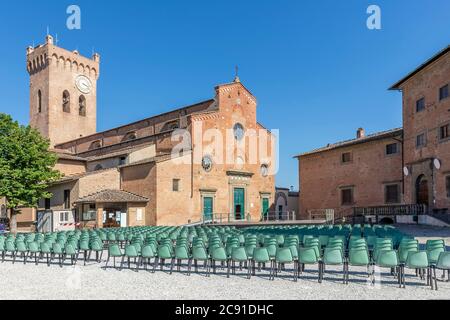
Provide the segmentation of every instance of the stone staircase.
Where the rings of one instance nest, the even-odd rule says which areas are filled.
[[[449,227],[450,225],[450,213],[449,213],[445,211],[441,211],[437,212],[430,212],[428,215],[444,223],[446,223]]]

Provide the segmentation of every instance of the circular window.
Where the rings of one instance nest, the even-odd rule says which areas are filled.
[[[234,135],[235,139],[239,141],[243,139],[244,135],[244,128],[242,124],[238,123],[234,125]]]
[[[266,164],[262,164],[260,170],[261,170],[261,174],[263,177],[267,177],[269,174],[269,166]]]
[[[207,172],[211,171],[213,164],[213,162],[210,156],[204,156],[202,160],[202,168]]]

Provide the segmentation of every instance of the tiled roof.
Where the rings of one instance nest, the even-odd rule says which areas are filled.
[[[403,133],[403,128],[397,128],[393,129],[368,135],[362,138],[353,139],[327,145],[327,146],[297,155],[296,158],[303,156],[314,154],[335,149],[363,143],[395,136],[399,135]]]
[[[146,144],[144,145],[139,145],[137,146],[124,148],[117,151],[116,151],[101,155],[86,157],[85,159],[90,162],[95,161],[117,157],[121,156],[125,156],[136,151],[138,151],[147,147],[151,145],[152,144]]]
[[[103,190],[98,192],[79,199],[76,203],[93,203],[116,202],[123,203],[130,202],[147,202],[150,200],[147,198],[130,192],[119,190]]]
[[[108,168],[106,169],[100,170],[87,172],[76,174],[64,176],[60,179],[59,180],[52,183],[53,184],[58,184],[65,183],[73,181],[76,181],[82,178],[87,176],[101,173],[107,171],[117,170],[117,168]]]
[[[131,126],[138,125],[136,124],[147,122],[166,115],[169,114],[179,112],[186,110],[188,116],[193,112],[188,112],[191,109],[202,108],[207,109],[211,104],[215,102],[214,99],[210,99],[201,102],[175,109],[159,114],[143,119],[133,122],[122,125],[118,127],[113,128],[100,132],[95,133],[93,134],[68,141],[59,144],[55,147],[66,145],[64,144],[71,143],[81,141],[92,141],[93,137],[100,136],[103,134],[114,131]]]
[[[51,149],[50,151],[54,152],[57,155],[58,159],[69,160],[81,161],[85,162],[86,160],[86,159],[73,154],[69,153],[68,152],[56,149]]]

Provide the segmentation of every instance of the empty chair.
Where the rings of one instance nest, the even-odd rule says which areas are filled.
[[[177,261],[177,271],[180,271],[182,261],[185,260],[186,260],[188,265],[189,265],[191,257],[191,256],[189,253],[188,247],[185,245],[177,245],[175,249],[175,258]]]
[[[435,290],[438,290],[437,284],[436,269],[438,269],[444,271],[444,277],[445,275],[445,271],[447,271],[447,282],[450,282],[450,252],[442,252],[440,255],[436,264],[432,266],[433,270],[433,276],[434,280]]]
[[[216,262],[225,263],[227,264],[227,277],[229,277],[230,263],[228,256],[229,257],[224,247],[218,247],[220,248],[215,248],[211,253],[210,262],[213,269],[213,273],[216,273]],[[244,248],[243,252],[245,253],[245,249]]]
[[[329,265],[336,266],[342,265],[343,267],[344,276],[343,281],[345,284],[345,268],[343,254],[342,250],[337,248],[326,248],[324,252],[323,258],[321,261],[320,274],[319,276],[320,280],[320,284],[323,280],[325,271],[325,267]]]
[[[157,259],[160,263],[160,266],[161,272],[164,268],[165,262],[166,260],[170,260],[171,266],[170,270],[170,274],[172,274],[173,270],[174,260],[174,256],[173,254],[170,246],[166,244],[165,244],[158,246],[157,255]]]
[[[29,256],[31,259],[34,255],[35,263],[37,266],[39,262],[40,250],[38,242],[31,242],[28,244],[28,248]]]
[[[77,261],[77,252],[76,248],[73,244],[67,243],[64,249],[64,253],[63,260],[64,262],[67,257],[70,257],[71,263],[71,265],[76,265]]]
[[[366,248],[354,248],[349,250],[349,257],[345,264],[345,275],[346,273],[345,279],[345,283],[348,284],[349,280],[349,266],[356,266],[360,267],[363,266],[367,268],[367,272],[369,277],[369,271],[370,261],[369,254]]]
[[[319,269],[319,274],[318,279],[320,282],[320,264],[318,252],[315,248],[300,248],[298,252],[298,262],[299,266],[298,267],[299,273],[301,273],[305,270],[305,266],[308,265],[318,265]]]
[[[404,289],[406,286],[405,268],[410,269],[419,270],[419,272],[421,279],[424,279],[424,272],[426,269],[427,285],[431,285],[432,290],[433,288],[433,281],[431,281],[431,276],[430,265],[428,261],[427,251],[418,251],[414,252],[409,252],[406,262],[402,267],[402,279],[401,277],[402,283]]]
[[[236,263],[238,263],[242,268],[242,264],[245,263],[248,265],[249,258],[248,257],[246,251],[244,247],[237,247],[232,250],[231,259],[230,257],[232,272],[234,275],[235,273],[236,267]],[[251,274],[251,269],[252,268],[248,267],[248,272],[247,276],[250,280]],[[229,274],[230,264],[230,263],[228,263],[227,274]],[[213,270],[215,267],[215,261],[213,261]]]
[[[253,252],[252,266],[253,270],[253,275],[255,275],[256,269],[256,263],[258,263],[258,268],[260,271],[261,264],[265,264],[270,263],[270,274],[269,279],[273,281],[273,272],[274,268],[272,264],[274,263],[274,260],[270,258],[267,248],[255,248]]]
[[[106,263],[105,268],[107,268],[111,257],[113,258],[113,265],[115,269],[116,267],[116,258],[121,258],[123,257],[123,253],[122,253],[119,245],[117,244],[110,244],[108,248],[108,255]]]
[[[52,252],[50,243],[46,242],[42,242],[40,245],[40,260],[45,254],[46,256],[47,266],[50,266],[50,263]]]
[[[376,259],[373,263],[374,267],[372,271],[372,282],[374,285],[375,281],[375,266],[379,268],[388,268],[396,270],[398,279],[399,287],[401,286],[401,282],[402,272],[397,252],[394,250],[387,249],[385,250],[380,250],[378,254],[377,255]]]
[[[293,263],[294,264],[293,273],[293,281],[297,281],[298,276],[297,275],[298,270],[297,261],[295,261],[292,255],[292,252],[290,248],[279,248],[276,253],[275,262],[277,265],[275,269],[275,276],[279,275],[278,274],[278,270],[281,270],[281,266],[287,264]]]
[[[138,261],[139,255],[137,250],[135,246],[131,244],[127,244],[125,248],[124,255],[122,256],[121,267],[122,269],[125,259],[127,259],[127,265],[130,270],[131,267],[130,262],[131,264],[131,259],[134,259],[134,261],[136,268],[135,270],[137,271],[139,264],[138,266]]]

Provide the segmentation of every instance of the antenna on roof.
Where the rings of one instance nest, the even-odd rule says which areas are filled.
[[[50,34],[50,30],[48,25],[47,27],[47,31],[46,35],[48,36]]]
[[[56,34],[56,38],[55,41],[56,47],[58,44],[58,40],[59,42],[58,38],[58,34]]]

